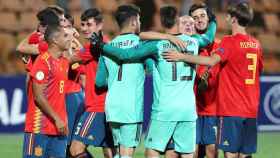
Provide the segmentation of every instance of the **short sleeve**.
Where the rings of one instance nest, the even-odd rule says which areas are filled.
[[[47,79],[49,74],[49,69],[47,63],[47,61],[45,60],[40,59],[36,59],[36,60],[33,66],[32,67],[30,74],[31,78],[32,76],[33,81],[40,84],[47,83]]]
[[[221,57],[221,61],[224,62],[228,60],[230,54],[230,50],[229,45],[230,45],[230,41],[228,37],[224,37],[218,47],[215,51],[215,53]]]

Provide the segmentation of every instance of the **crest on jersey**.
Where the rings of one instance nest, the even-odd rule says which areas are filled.
[[[44,75],[43,71],[40,71],[36,72],[35,78],[40,81],[44,79],[45,75]]]
[[[268,90],[264,99],[264,111],[267,117],[273,122],[277,124],[280,124],[280,84],[276,84]]]
[[[36,146],[34,150],[34,155],[39,157],[43,155],[43,150],[40,146]]]
[[[221,48],[221,47],[217,49],[217,51],[223,54],[225,50],[223,49],[225,48]]]

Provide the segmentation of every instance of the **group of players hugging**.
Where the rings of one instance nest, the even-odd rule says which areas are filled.
[[[243,3],[228,6],[226,21],[231,31],[230,35],[224,36],[221,40],[215,39],[217,23],[214,14],[205,3],[194,4],[190,7],[189,15],[179,16],[177,8],[171,5],[167,5],[160,8],[160,19],[163,30],[161,33],[152,31],[140,32],[140,9],[131,3],[119,6],[113,15],[120,29],[120,34],[110,40],[107,36],[102,34],[103,20],[102,13],[96,8],[90,8],[82,13],[81,18],[80,33],[74,27],[73,17],[57,6],[49,6],[37,13],[38,25],[37,30],[20,42],[17,48],[26,64],[27,76],[26,86],[28,99],[28,108],[26,116],[23,152],[23,158],[90,158],[94,156],[87,150],[87,146],[103,147],[104,158],[132,158],[142,136],[144,85],[146,73],[153,75],[153,102],[151,106],[151,116],[148,128],[144,139],[145,153],[144,158],[159,158],[162,153],[168,158],[196,158],[201,157],[214,158],[218,157],[218,149],[223,150],[225,158],[251,158],[257,147],[257,129],[256,122],[259,100],[259,76],[263,67],[263,59],[260,43],[246,32],[246,28],[253,18],[253,12],[248,3]],[[82,45],[78,40],[81,32],[87,42]]]

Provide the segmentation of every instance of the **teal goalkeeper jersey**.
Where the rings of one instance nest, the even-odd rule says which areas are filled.
[[[154,85],[154,100],[152,108],[152,118],[163,121],[192,121],[196,120],[197,116],[195,108],[195,101],[193,89],[195,74],[194,68],[186,63],[182,62],[168,62],[162,58],[162,53],[167,51],[170,49],[177,49],[170,42],[166,40],[160,41],[141,42],[136,48],[134,48],[124,50],[113,47],[109,45],[105,45],[103,49],[106,55],[110,55],[123,60],[128,61],[137,60],[148,56],[153,55],[156,60],[153,71]],[[182,51],[198,55],[198,44],[197,40],[191,37],[184,35],[177,36],[188,43],[187,50],[189,51],[184,50]],[[134,53],[130,53],[132,50]]]
[[[155,70],[153,71],[154,99],[151,116],[152,119],[163,121],[195,121],[197,117],[195,103],[195,97],[193,89],[195,76],[196,74],[193,66],[183,62],[168,62],[162,58],[162,53],[167,51],[170,49],[176,49],[173,44],[166,40],[160,41],[157,45],[158,50],[157,53],[157,59],[155,65]],[[198,54],[198,44],[195,39],[185,35],[179,35],[178,37],[189,44],[186,51],[185,49],[185,53],[190,53],[196,55]]]
[[[105,105],[106,120],[111,122],[130,123],[143,122],[143,106],[144,84],[145,74],[144,69],[143,62],[139,60],[131,62],[123,62],[112,57],[108,57],[104,56],[104,61],[107,69],[108,75],[108,90],[106,98]],[[139,37],[134,34],[124,34],[118,36],[111,41],[110,45],[120,48],[124,49],[136,47],[139,43]],[[134,53],[133,51],[128,53]]]

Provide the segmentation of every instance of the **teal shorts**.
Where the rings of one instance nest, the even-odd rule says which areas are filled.
[[[145,140],[145,147],[149,149],[158,150],[156,151],[164,152],[166,149],[167,145],[170,140],[172,140],[174,144],[174,148],[176,152],[184,154],[189,153],[193,153],[195,149],[196,139],[196,122],[194,121],[165,121],[151,120]]]
[[[110,122],[110,126],[111,126],[114,143],[115,146],[117,146],[121,145],[128,148],[137,147],[139,144],[141,138],[142,124],[143,123],[122,123]]]

